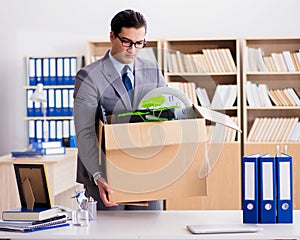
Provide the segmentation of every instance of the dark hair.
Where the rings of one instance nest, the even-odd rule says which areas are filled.
[[[111,21],[111,30],[114,34],[116,37],[121,31],[122,27],[124,27],[128,28],[133,27],[137,29],[141,27],[145,27],[145,31],[147,32],[147,24],[145,19],[142,14],[133,10],[127,9],[128,10],[124,10],[116,14]]]

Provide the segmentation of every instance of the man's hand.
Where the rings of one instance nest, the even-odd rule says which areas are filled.
[[[100,197],[106,207],[109,207],[118,206],[118,204],[114,202],[110,202],[107,197],[107,193],[112,194],[113,192],[112,190],[103,177],[101,177],[101,178],[97,180],[97,183],[99,191]]]

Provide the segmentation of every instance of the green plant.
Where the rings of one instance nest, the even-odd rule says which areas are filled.
[[[175,105],[171,106],[159,107],[164,104],[166,100],[165,96],[161,95],[156,95],[158,96],[151,97],[142,101],[141,103],[141,107],[147,109],[147,111],[137,111],[124,113],[117,115],[121,117],[128,116],[140,116],[141,118],[144,122],[151,121],[168,121],[169,119],[160,117],[163,111],[178,108],[180,107]],[[156,112],[159,112],[156,117]]]

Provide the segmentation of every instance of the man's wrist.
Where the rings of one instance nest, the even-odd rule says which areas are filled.
[[[102,177],[102,176],[100,172],[98,172],[93,175],[93,179],[95,184],[98,185],[98,181],[100,180],[102,182],[106,180]]]

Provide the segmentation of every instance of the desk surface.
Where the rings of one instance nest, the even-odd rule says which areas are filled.
[[[126,211],[116,212],[108,211],[104,212],[99,211],[97,221],[90,223],[89,227],[78,227],[72,226],[30,233],[16,233],[0,232],[0,239],[34,239],[47,240],[62,239],[60,240],[74,239],[78,240],[85,239],[253,239],[300,239],[300,211],[295,211],[294,224],[262,224],[263,230],[257,233],[221,234],[192,235],[186,228],[186,225],[193,224],[233,224],[242,222],[242,211],[163,211],[159,212],[151,211]]]
[[[5,163],[24,162],[33,162],[31,161],[42,163],[54,163],[71,158],[73,158],[77,156],[77,149],[75,148],[67,148],[65,154],[55,155],[45,155],[41,157],[35,158],[34,157],[28,158],[13,158],[12,159],[11,154],[4,155],[0,157],[0,163]]]

